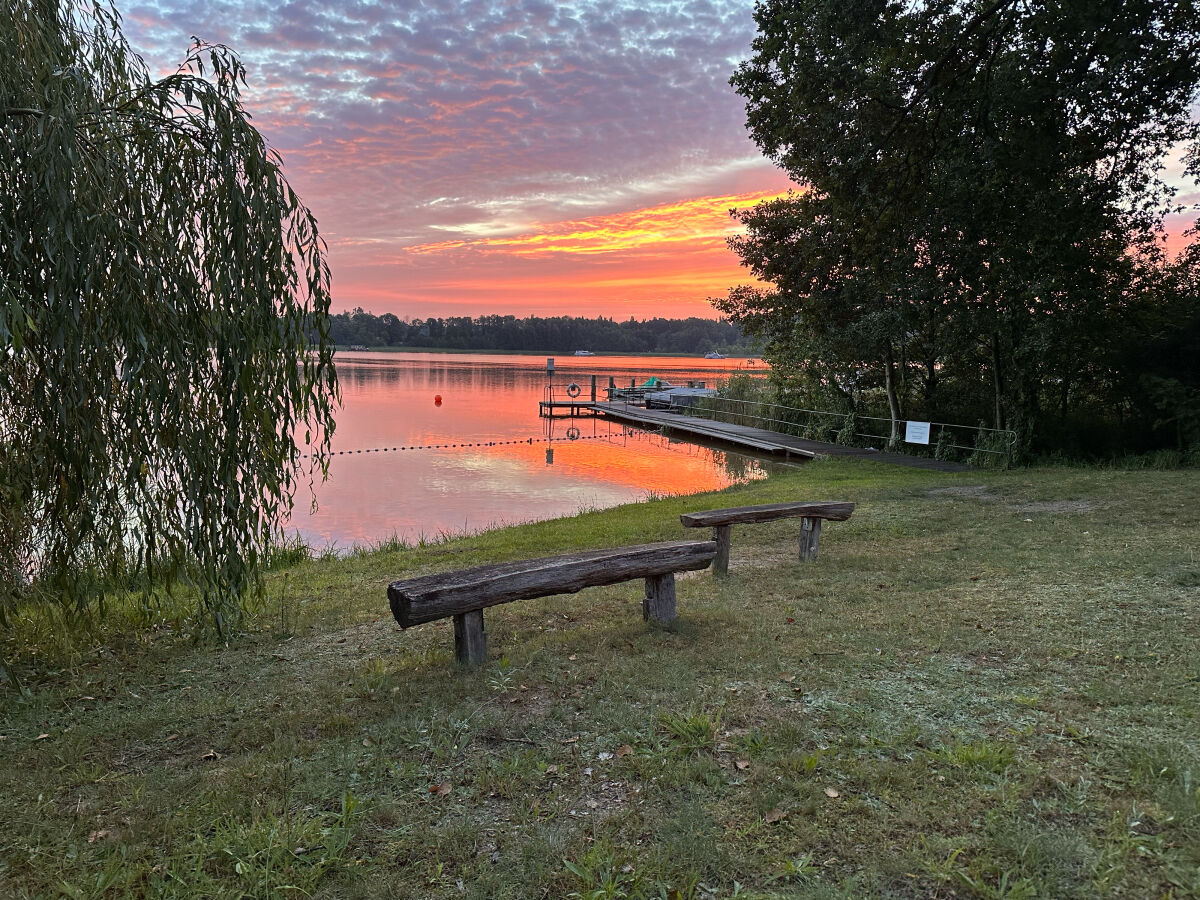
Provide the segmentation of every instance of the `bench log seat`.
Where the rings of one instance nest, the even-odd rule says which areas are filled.
[[[855,507],[853,502],[824,501],[820,502],[791,502],[711,510],[681,514],[681,523],[686,527],[713,527],[718,550],[713,563],[714,575],[727,575],[731,541],[731,528],[733,524],[762,522],[783,518],[800,517],[799,559],[803,561],[817,558],[821,524],[823,520],[843,521],[849,519]]]
[[[483,608],[519,600],[576,592],[586,587],[614,584],[639,578],[645,579],[644,618],[668,625],[676,618],[675,572],[706,569],[719,551],[715,541],[674,541],[489,565],[393,582],[388,587],[389,608],[402,628],[453,616],[456,658],[460,663],[481,664],[486,660],[486,639],[483,623]]]

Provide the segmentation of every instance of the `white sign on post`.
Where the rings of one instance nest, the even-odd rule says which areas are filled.
[[[909,443],[929,445],[930,440],[930,422],[907,421],[906,426],[905,441]]]

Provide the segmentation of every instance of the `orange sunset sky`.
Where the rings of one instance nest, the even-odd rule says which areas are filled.
[[[271,144],[282,154],[289,180],[316,215],[329,246],[335,312],[359,306],[404,317],[466,315],[717,316],[707,299],[749,279],[724,243],[733,228],[728,212],[795,187],[756,148],[745,133],[743,104],[727,83],[736,63],[747,55],[754,32],[749,0],[576,0],[468,0],[435,4],[415,0],[157,0],[121,5],[128,37],[154,71],[173,70],[193,35],[235,48],[249,69],[245,103]],[[1180,232],[1190,219],[1179,217],[1169,224]],[[1193,188],[1183,201],[1200,201]]]

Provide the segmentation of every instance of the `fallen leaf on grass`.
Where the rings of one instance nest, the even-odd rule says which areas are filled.
[[[602,751],[598,753],[598,760],[603,761],[611,760],[614,756],[613,752],[606,751]]]
[[[109,837],[110,833],[107,829],[100,829],[90,832],[87,838],[87,843],[92,844]]]
[[[773,824],[777,823],[786,817],[787,813],[777,807],[765,814],[764,821],[768,824]]]
[[[38,735],[35,741],[40,741],[49,737],[49,733],[43,733]]]
[[[796,676],[792,674],[781,674],[781,680],[785,682],[790,683],[795,681]]]
[[[545,770],[545,774],[552,775],[557,774],[559,770],[557,765],[548,765]]]
[[[369,734],[363,738],[362,745],[365,747],[369,747],[373,746],[377,743]]]
[[[575,661],[577,658],[577,654],[572,654],[567,658],[571,661]]]
[[[213,749],[211,749],[197,758],[201,761],[213,761],[219,759],[220,755]]]
[[[823,790],[826,796],[832,799],[838,798],[840,795],[839,791],[831,787],[827,787]]]
[[[738,770],[743,770],[747,769],[750,765],[750,761],[745,759],[739,759],[735,761],[735,765]]]
[[[452,788],[449,782],[443,782],[438,784],[430,785],[428,793],[439,796],[448,796],[451,792]]]
[[[620,747],[616,752],[616,756],[619,758],[629,756],[633,754],[633,748],[628,743]]]
[[[593,799],[586,800],[586,806],[590,809],[595,809],[599,807],[599,803]]]

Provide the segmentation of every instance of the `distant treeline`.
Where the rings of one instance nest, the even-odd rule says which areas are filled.
[[[489,351],[554,351],[567,353],[582,350],[597,352],[672,353],[700,354],[712,351],[735,355],[759,355],[758,345],[728,321],[699,318],[634,320],[619,322],[608,318],[484,316],[403,320],[389,312],[378,316],[358,308],[331,316],[330,331],[333,342],[340,346],[359,345],[370,347],[410,347]]]

